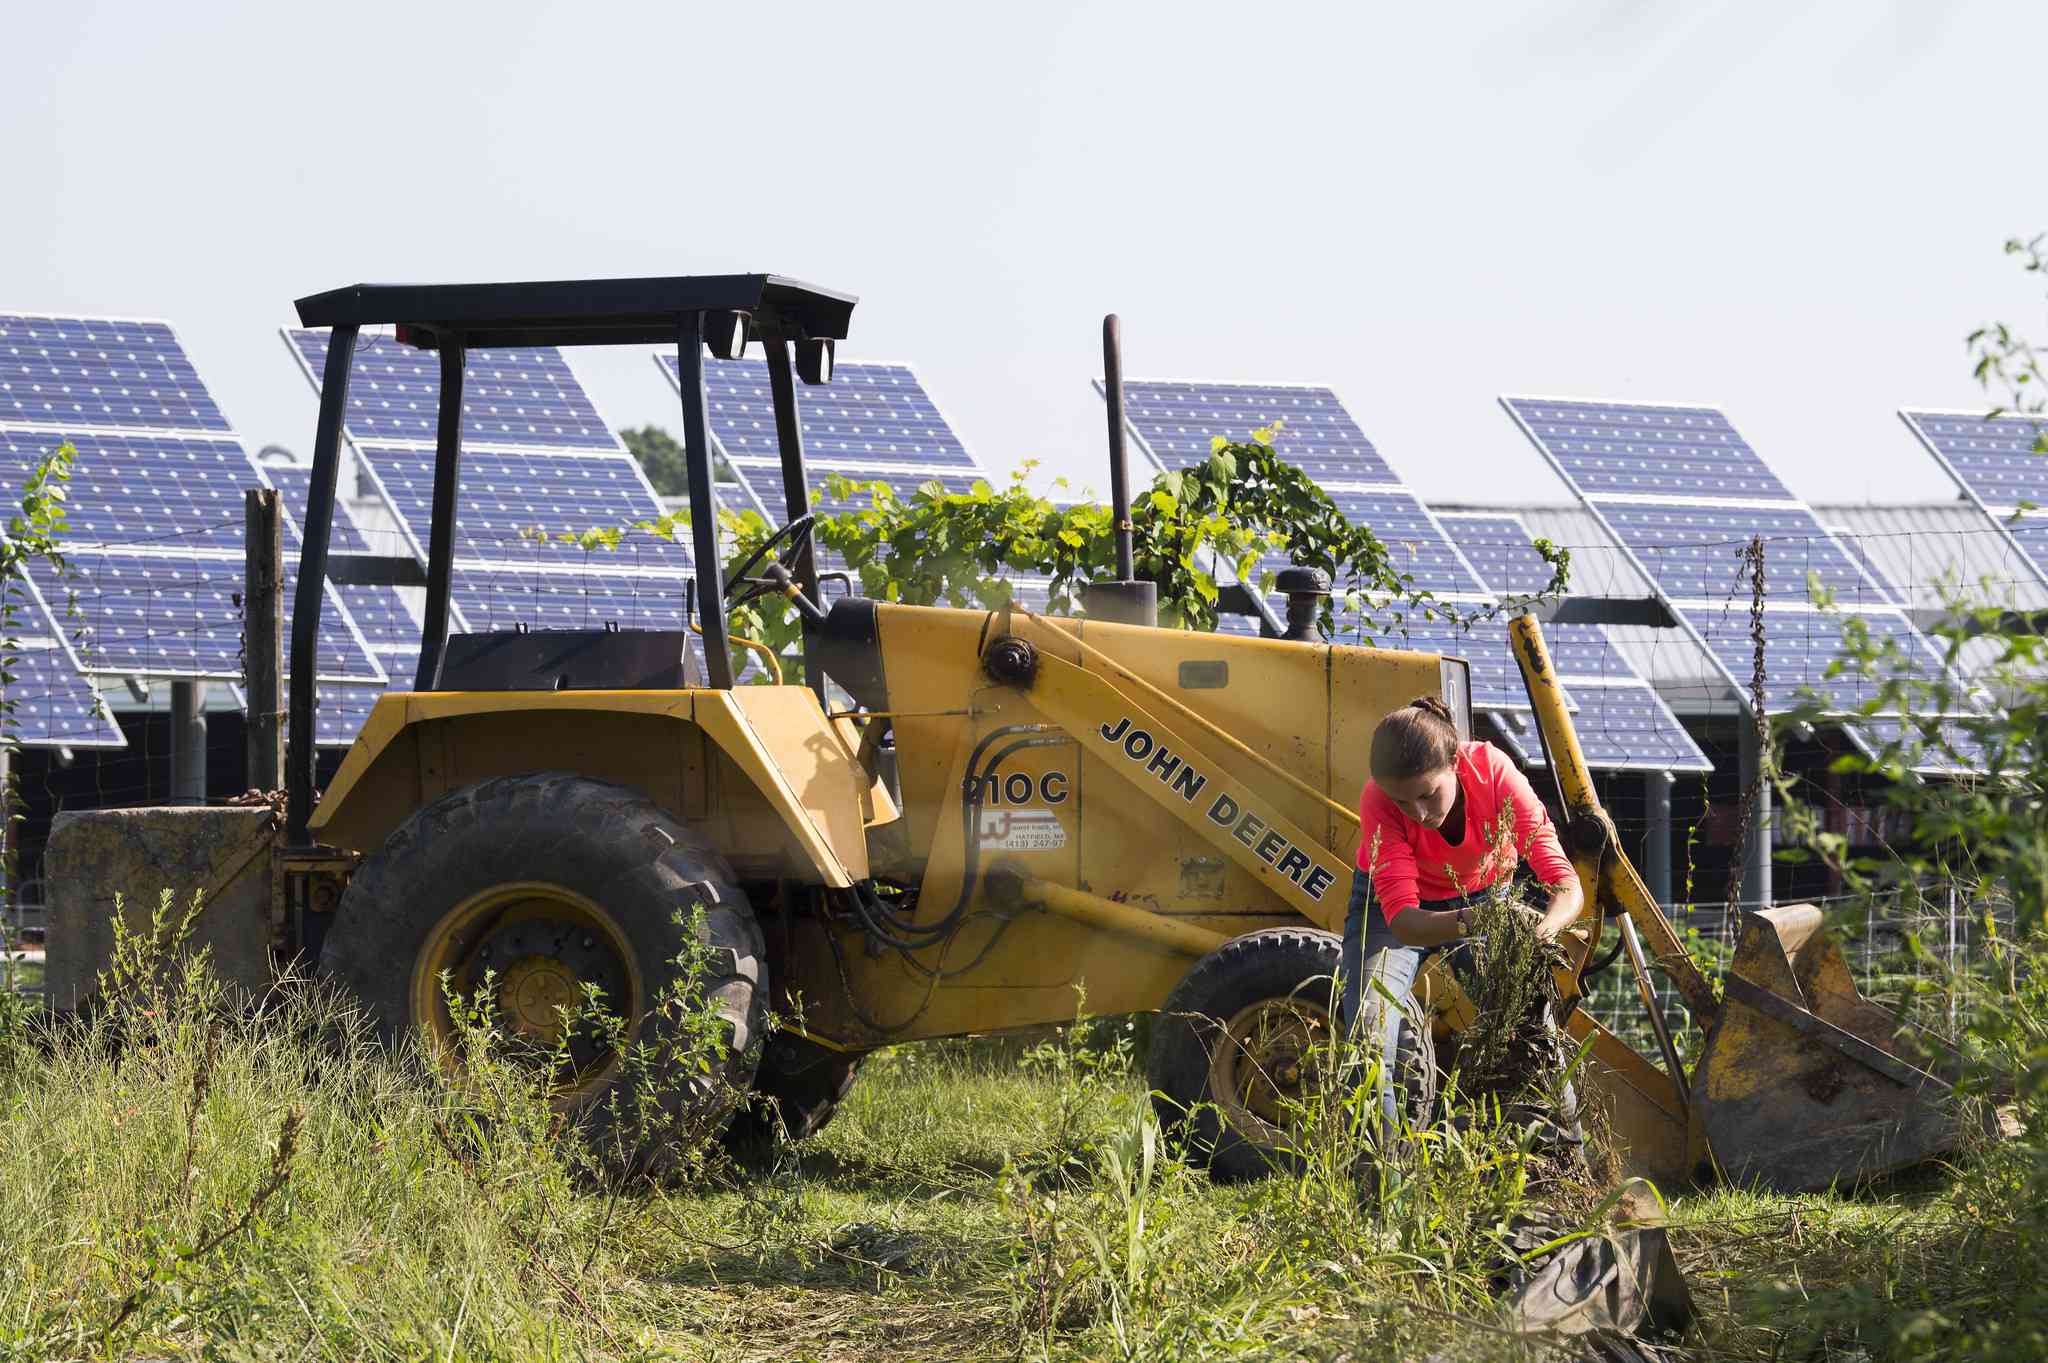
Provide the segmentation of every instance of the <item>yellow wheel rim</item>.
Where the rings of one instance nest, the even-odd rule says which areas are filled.
[[[1323,1053],[1330,1042],[1330,1019],[1327,1009],[1302,997],[1261,1000],[1240,1010],[1227,1021],[1211,1052],[1208,1093],[1230,1127],[1257,1144],[1275,1146],[1283,1144],[1300,1104],[1315,1096]]]
[[[451,1065],[458,1055],[458,1030],[447,996],[451,990],[465,1007],[480,1006],[504,1034],[536,1048],[552,1048],[562,1041],[563,1009],[578,1010],[585,1002],[586,985],[598,988],[601,1013],[625,1021],[630,1039],[647,1004],[645,986],[630,946],[614,917],[596,902],[565,887],[542,882],[508,882],[467,897],[433,926],[414,963],[409,994],[413,1017],[420,1022],[434,1051]],[[557,1099],[570,1100],[602,1083],[616,1063],[616,1056],[591,1027],[573,1031],[567,1043],[567,1072],[556,1075]]]

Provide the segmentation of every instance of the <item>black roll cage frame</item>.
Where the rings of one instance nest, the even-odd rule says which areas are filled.
[[[438,690],[447,640],[461,452],[463,379],[469,350],[544,345],[673,344],[677,347],[695,579],[709,685],[724,690],[734,685],[724,604],[703,353],[734,359],[750,341],[762,344],[770,378],[788,521],[810,513],[795,381],[829,382],[836,341],[845,339],[856,298],[779,276],[759,274],[460,285],[355,285],[301,298],[295,304],[302,326],[329,329],[291,630],[286,773],[288,845],[308,848],[315,770],[314,708],[319,636],[349,379],[358,336],[364,326],[392,325],[399,343],[439,352],[441,378],[428,564],[423,579],[414,560],[350,554],[332,560],[333,581],[425,586],[426,606],[415,690]],[[792,548],[790,572],[807,597],[817,600],[816,568],[807,530]]]

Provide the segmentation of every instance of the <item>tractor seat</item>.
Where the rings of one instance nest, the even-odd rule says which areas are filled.
[[[703,686],[705,672],[692,635],[684,631],[622,629],[612,626],[597,630],[531,630],[522,626],[514,629],[450,635],[442,661],[439,691],[672,690]]]

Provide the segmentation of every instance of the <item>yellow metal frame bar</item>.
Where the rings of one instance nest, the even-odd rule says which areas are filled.
[[[1019,882],[1019,896],[1025,902],[1091,927],[1111,931],[1183,956],[1200,958],[1227,942],[1225,934],[1034,877],[1027,877]]]
[[[1652,947],[1656,962],[1671,977],[1698,1027],[1708,1028],[1720,1013],[1719,999],[1678,938],[1674,928],[1620,849],[1617,831],[1599,800],[1538,621],[1525,613],[1510,621],[1509,638],[1566,805],[1573,861],[1589,891],[1589,905],[1607,913],[1625,913]]]

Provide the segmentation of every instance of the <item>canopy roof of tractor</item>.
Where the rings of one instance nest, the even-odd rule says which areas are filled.
[[[749,339],[770,334],[790,339],[845,339],[856,298],[776,275],[754,274],[472,284],[408,285],[357,284],[300,298],[295,305],[302,324],[311,327],[397,325],[399,340],[426,349],[437,348],[441,334],[459,334],[470,349],[510,346],[675,343],[682,316],[693,313],[738,312],[750,315]]]

